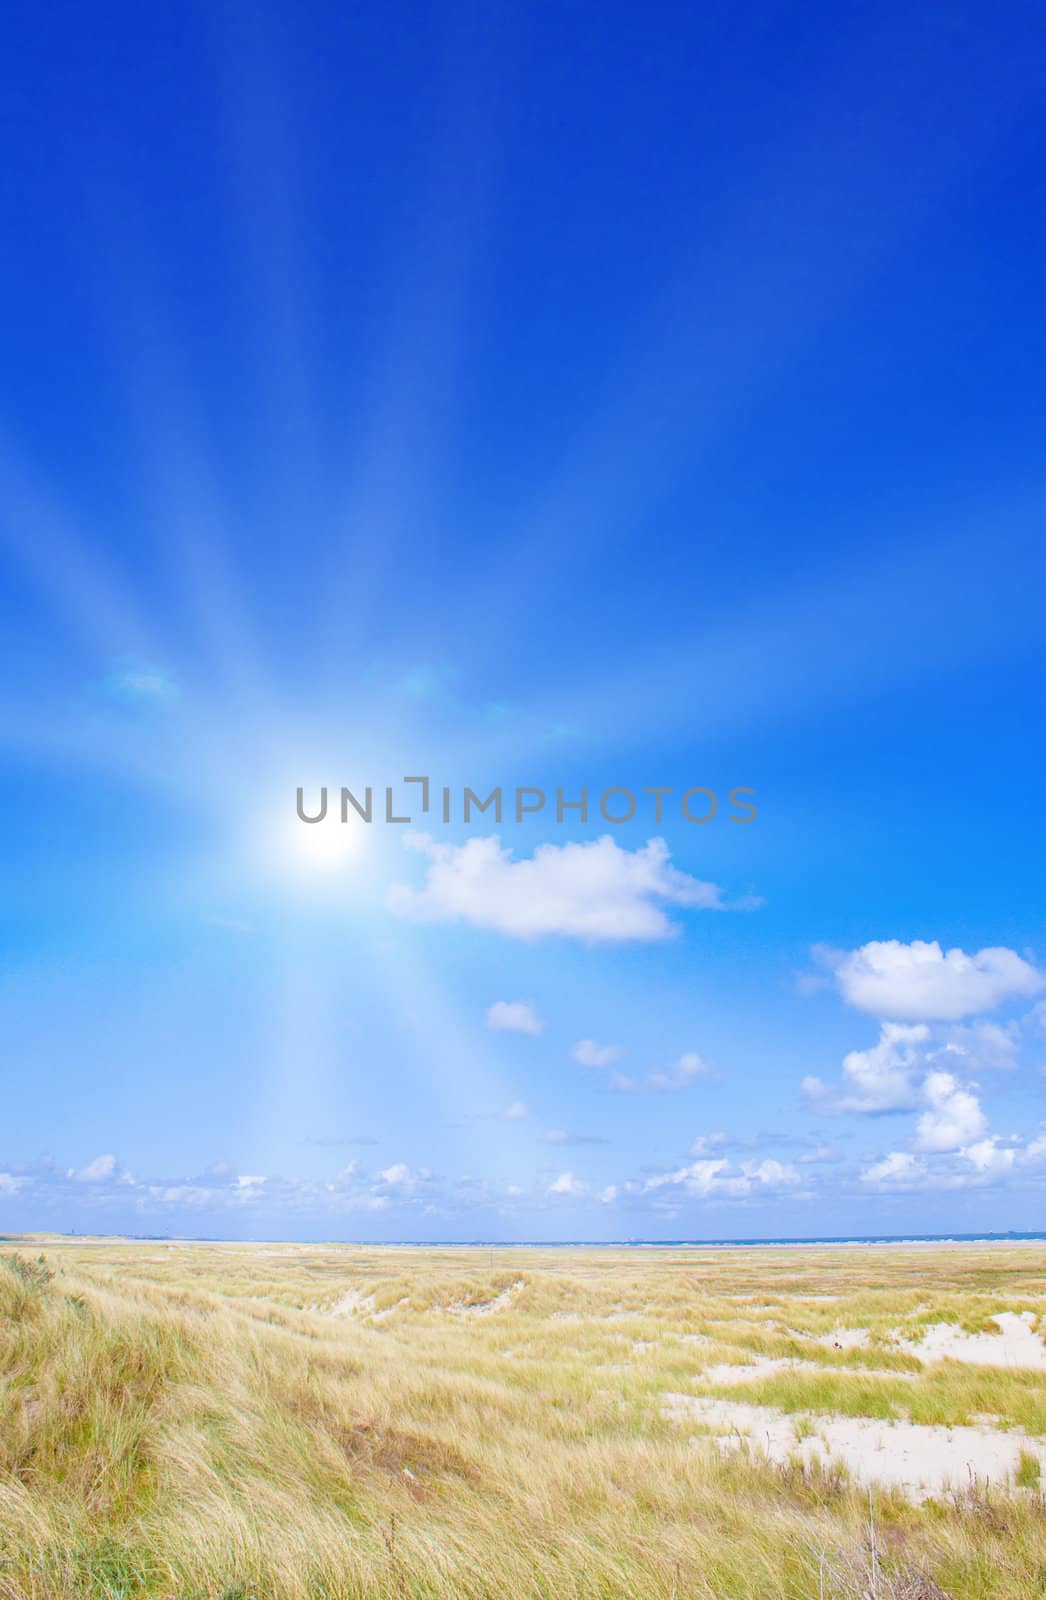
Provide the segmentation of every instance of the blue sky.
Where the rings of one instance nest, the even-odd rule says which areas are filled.
[[[9,144],[1,179],[4,402],[0,418],[0,1006],[3,1022],[0,1227],[320,1238],[670,1238],[1038,1228],[1046,1189],[1046,1004],[1042,413],[1046,61],[1035,7],[949,7],[417,6],[184,6],[166,13],[59,6],[12,24],[1,68]],[[393,790],[411,824],[337,822],[340,786]],[[464,786],[505,794],[505,816],[461,816]],[[602,822],[598,797],[612,787],[636,792],[632,821]],[[678,798],[698,786],[720,797],[715,819],[687,822]],[[297,786],[332,796],[327,823],[296,820]],[[515,822],[515,788],[542,788],[545,809]],[[752,788],[758,816],[734,824],[726,797]],[[404,776],[431,777],[427,814]],[[554,810],[588,790],[590,817]],[[656,823],[650,786],[672,790]]]

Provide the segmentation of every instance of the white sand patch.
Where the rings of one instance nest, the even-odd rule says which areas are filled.
[[[839,1348],[845,1350],[865,1347],[868,1343],[870,1335],[869,1330],[865,1328],[840,1328],[823,1335],[811,1336],[815,1342],[829,1348]]]
[[[722,1386],[735,1386],[753,1382],[782,1371],[805,1371],[822,1373],[825,1369],[816,1363],[797,1359],[782,1358],[756,1357],[751,1363],[718,1363],[704,1369],[699,1376],[701,1382],[713,1383]]]
[[[772,1407],[668,1393],[664,1398],[663,1414],[677,1420],[690,1419],[709,1428],[720,1450],[747,1448],[780,1465],[793,1458],[828,1468],[841,1463],[857,1482],[898,1488],[915,1501],[950,1490],[964,1490],[974,1483],[1011,1484],[1024,1451],[1046,1466],[1046,1443],[1014,1430],[1004,1433],[987,1428],[938,1426],[835,1416],[810,1416],[800,1419],[815,1432],[800,1440],[795,1427],[800,1420]]]
[[[326,1308],[324,1314],[336,1317],[344,1317],[358,1315],[368,1315],[374,1311],[375,1299],[374,1294],[364,1294],[361,1290],[349,1288],[333,1305]]]
[[[500,1292],[489,1301],[472,1303],[458,1302],[446,1307],[452,1314],[468,1317],[485,1317],[506,1309],[525,1286],[525,1280],[520,1279]]]
[[[885,1379],[891,1381],[913,1381],[917,1375],[869,1367],[838,1367],[799,1358],[772,1358],[760,1356],[745,1364],[721,1363],[708,1367],[697,1375],[698,1381],[731,1387],[753,1382],[780,1372],[810,1373],[822,1376]]]
[[[583,1319],[579,1313],[559,1310],[552,1312],[547,1319],[551,1322],[563,1325],[576,1325],[581,1323]],[[616,1320],[609,1317],[604,1320]]]
[[[1046,1371],[1046,1346],[1034,1330],[1035,1316],[1030,1312],[1017,1313],[1003,1312],[995,1316],[1001,1332],[969,1334],[950,1324],[932,1324],[919,1339],[894,1335],[900,1348],[916,1356],[925,1363],[948,1359],[969,1364],[1031,1370]]]

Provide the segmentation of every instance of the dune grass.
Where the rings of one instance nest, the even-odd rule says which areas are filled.
[[[704,1366],[765,1356],[801,1359],[802,1370],[773,1373],[745,1388],[745,1398],[790,1409],[960,1422],[983,1416],[1046,1433],[1046,1374],[934,1364],[892,1347],[892,1333],[951,1319],[975,1333],[1000,1310],[1046,1310],[1046,1253],[1034,1248],[832,1251],[482,1251],[36,1239],[0,1246],[0,1597],[206,1597],[305,1600],[375,1597],[621,1600],[831,1600],[875,1594],[883,1600],[1041,1596],[1046,1588],[1046,1521],[1034,1457],[1022,1462],[1015,1484],[917,1506],[799,1466],[775,1469],[743,1454],[723,1456],[697,1429],[663,1415],[665,1392],[718,1393],[700,1377]],[[840,1327],[868,1329],[868,1343],[839,1351],[824,1340]]]

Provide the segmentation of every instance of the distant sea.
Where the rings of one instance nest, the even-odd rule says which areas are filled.
[[[1011,1232],[1002,1233],[956,1233],[946,1234],[860,1235],[699,1239],[670,1239],[575,1240],[563,1241],[531,1240],[510,1241],[486,1240],[461,1241],[456,1244],[443,1241],[410,1240],[394,1241],[399,1245],[429,1248],[619,1248],[731,1248],[816,1245],[831,1246],[893,1244],[1046,1242],[1046,1232]]]
[[[511,1249],[520,1248],[567,1249],[578,1248],[601,1249],[650,1248],[660,1249],[886,1245],[919,1244],[982,1244],[1016,1242],[1046,1242],[1046,1231],[1010,1231],[1002,1233],[890,1234],[818,1236],[687,1239],[545,1240],[539,1239],[515,1240],[483,1239],[449,1241],[445,1240],[406,1239],[377,1241],[345,1239],[307,1240],[283,1240],[268,1234],[255,1237],[161,1235],[151,1234],[116,1234],[107,1236],[146,1242],[185,1242],[218,1243],[348,1244],[370,1248],[482,1249]],[[0,1240],[22,1237],[17,1235],[0,1235]]]

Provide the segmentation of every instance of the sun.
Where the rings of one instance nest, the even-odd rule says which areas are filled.
[[[335,872],[344,868],[360,854],[363,841],[363,824],[340,820],[329,816],[317,823],[304,823],[293,813],[284,826],[285,844],[290,863],[309,873]]]
[[[291,804],[273,804],[258,813],[254,825],[247,829],[245,839],[252,873],[292,889],[309,887],[310,891],[337,885],[357,867],[366,851],[367,825],[355,819],[343,823],[335,814],[315,823],[303,823],[296,813],[291,790]]]

